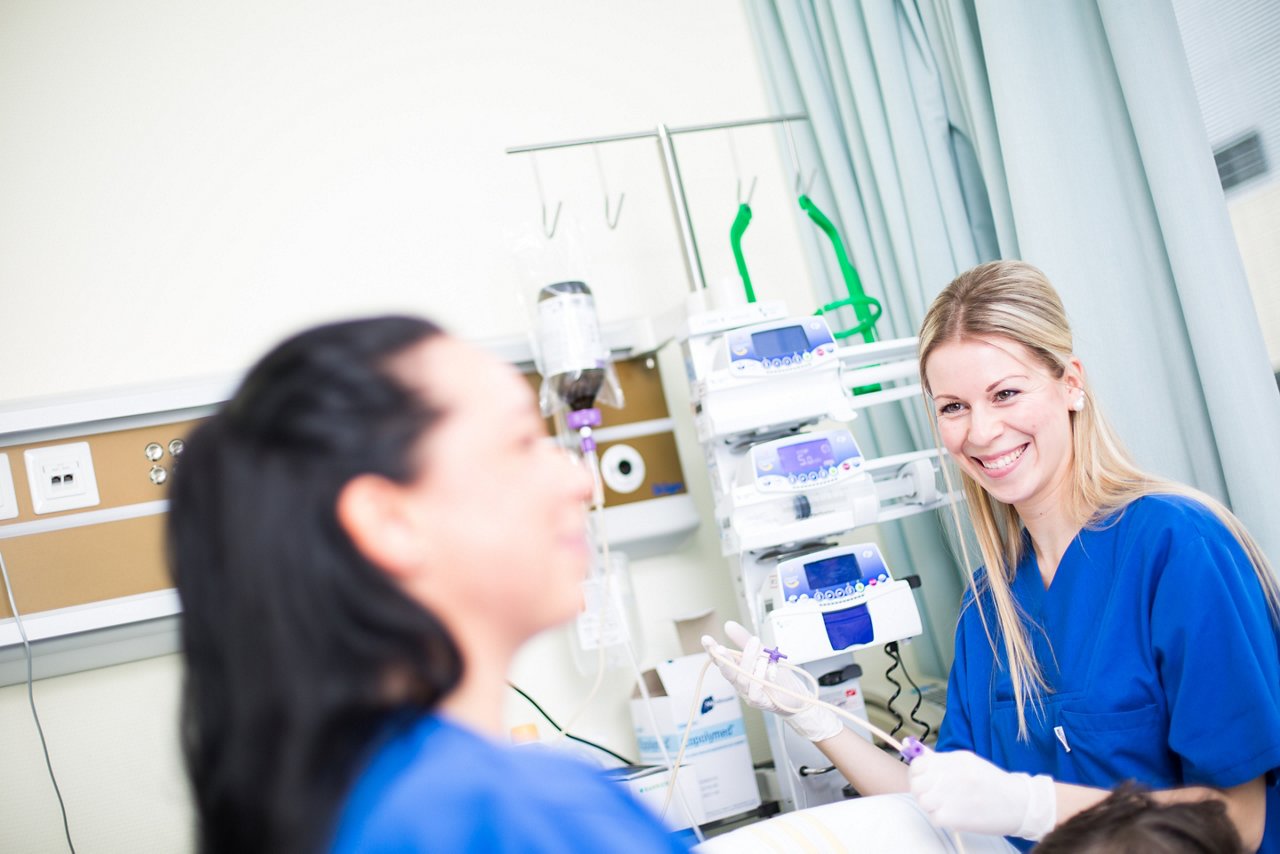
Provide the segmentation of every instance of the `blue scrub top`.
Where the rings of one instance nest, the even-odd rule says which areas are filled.
[[[535,745],[518,747],[498,744],[435,714],[392,731],[361,773],[345,802],[330,851],[334,854],[414,854],[418,852],[537,852],[541,854],[572,854],[583,851],[686,852],[689,847],[619,785],[604,778],[600,771],[571,757]]]
[[[1234,537],[1202,504],[1176,495],[1141,497],[1099,525],[1082,530],[1065,552],[1049,588],[1045,590],[1029,539],[1012,590],[1025,615],[1037,659],[1050,688],[1039,712],[1027,705],[1028,741],[1018,741],[1016,707],[989,591],[982,594],[988,621],[998,645],[995,659],[976,608],[968,598],[958,626],[945,716],[938,741],[938,750],[968,749],[1008,770],[1050,775],[1057,781],[1109,788],[1129,778],[1154,789],[1197,784],[1225,788],[1267,775],[1267,827],[1261,851],[1280,853],[1280,789],[1275,785],[1280,764],[1280,642],[1252,564]]]

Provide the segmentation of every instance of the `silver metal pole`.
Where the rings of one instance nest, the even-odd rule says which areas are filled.
[[[617,134],[510,147],[504,150],[509,154],[525,153],[560,148],[574,147],[620,141],[657,137],[659,133],[655,129]],[[668,128],[667,133],[674,136],[686,133],[691,133],[794,121],[807,120],[807,114],[797,113],[770,117]]]
[[[706,289],[706,284],[675,151],[670,132],[664,124],[658,124],[657,131],[659,146],[666,173],[669,194],[679,229],[687,274],[693,292]]]
[[[553,149],[592,145],[603,143],[656,137],[656,132],[652,130],[642,131],[545,143],[508,147],[504,153],[511,154],[534,152]]]
[[[683,126],[668,129],[672,135],[743,127],[764,124],[772,124],[791,121],[808,120],[807,114],[800,113],[727,122]]]
[[[528,153],[553,149],[583,146],[619,141],[652,138],[657,138],[666,174],[668,191],[679,229],[685,264],[692,291],[703,290],[707,287],[674,147],[672,137],[679,134],[728,129],[765,124],[787,123],[809,119],[804,112],[761,118],[669,128],[664,124],[659,124],[656,130],[651,130],[512,147],[505,149],[508,154]]]

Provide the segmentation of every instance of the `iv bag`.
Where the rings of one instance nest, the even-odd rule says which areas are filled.
[[[537,369],[543,378],[539,394],[541,410],[545,416],[560,411],[575,411],[594,407],[598,401],[619,409],[623,404],[623,396],[606,347],[601,336],[592,295],[586,284],[579,281],[566,281],[544,286],[538,293],[536,332]]]

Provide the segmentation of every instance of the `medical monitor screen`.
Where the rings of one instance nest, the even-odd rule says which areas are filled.
[[[811,590],[818,590],[855,583],[863,578],[856,557],[850,553],[810,563],[805,565],[805,573],[807,584]]]
[[[808,339],[802,327],[797,325],[752,334],[752,343],[757,355],[762,358],[769,358],[802,353],[808,350]]]
[[[784,472],[808,471],[820,468],[827,468],[835,465],[831,442],[825,439],[780,446],[777,450],[780,465]]]

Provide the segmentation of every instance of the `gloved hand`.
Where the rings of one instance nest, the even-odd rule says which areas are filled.
[[[836,714],[830,710],[819,706],[805,705],[803,701],[779,692],[770,692],[766,683],[752,679],[725,663],[723,659],[733,660],[730,651],[705,634],[700,640],[724,676],[747,703],[753,707],[779,715],[801,736],[814,742],[829,739],[842,731],[843,726]],[[810,688],[788,669],[770,660],[769,654],[762,651],[762,642],[744,627],[733,621],[725,623],[725,635],[742,650],[740,667],[761,680],[802,695],[812,694]]]
[[[910,792],[935,825],[954,830],[1039,840],[1055,827],[1057,809],[1054,782],[1049,776],[1007,772],[969,751],[936,752],[927,750],[911,762],[908,773]]]

